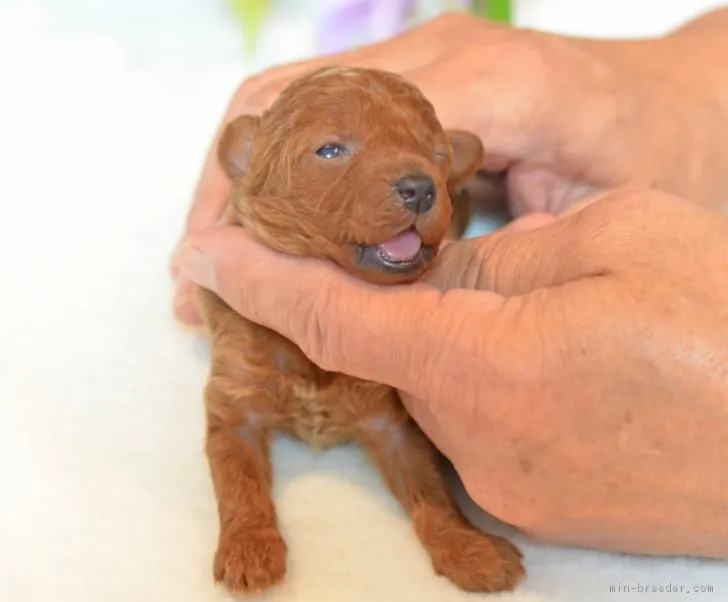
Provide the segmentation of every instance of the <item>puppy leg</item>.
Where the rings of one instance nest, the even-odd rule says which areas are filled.
[[[357,438],[368,450],[388,485],[411,516],[418,537],[428,551],[436,572],[446,577],[460,588],[467,591],[490,592],[512,589],[525,574],[520,551],[504,538],[478,531],[465,520],[450,493],[440,462],[441,456],[432,443],[428,440],[402,407],[395,392],[393,396],[391,407],[366,419],[360,426]]]
[[[233,402],[229,393],[212,379],[207,387],[208,419],[206,450],[218,507],[220,527],[218,547],[214,562],[214,575],[216,582],[223,582],[232,593],[252,593],[259,592],[281,581],[285,575],[287,547],[278,529],[276,513],[271,494],[272,474],[269,457],[269,432],[256,413],[229,410]],[[234,401],[236,407],[254,405],[242,403],[237,397]],[[212,414],[210,407],[220,410]]]

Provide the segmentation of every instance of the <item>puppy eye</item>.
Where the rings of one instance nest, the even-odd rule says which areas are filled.
[[[323,146],[316,151],[316,154],[321,157],[327,159],[331,159],[341,157],[349,154],[348,149],[340,145],[336,144],[328,144]]]

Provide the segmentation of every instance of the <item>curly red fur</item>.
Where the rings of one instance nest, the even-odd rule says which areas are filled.
[[[375,70],[327,68],[304,76],[290,85],[264,115],[239,117],[229,125],[220,140],[218,157],[232,180],[232,218],[258,240],[284,253],[327,258],[367,281],[383,284],[415,281],[431,266],[434,256],[407,272],[390,272],[361,265],[356,245],[376,245],[414,226],[425,243],[437,247],[446,235],[459,236],[467,223],[468,209],[452,211],[452,198],[483,161],[483,147],[472,133],[443,131],[431,104],[416,88],[395,74]],[[233,592],[259,592],[283,580],[285,573],[287,547],[279,532],[271,488],[273,478],[269,458],[270,434],[275,430],[285,431],[319,448],[356,440],[366,449],[388,486],[412,518],[414,530],[432,559],[434,570],[467,591],[495,591],[513,588],[524,574],[520,551],[505,539],[476,530],[463,517],[448,491],[439,453],[405,411],[395,390],[386,386],[319,369],[290,341],[239,316],[212,292],[202,291],[202,305],[212,349],[212,368],[206,388],[207,436],[206,449],[219,510],[220,532],[213,575]],[[437,201],[431,210],[416,217],[395,199],[392,182],[412,171],[429,175],[437,188]],[[345,159],[326,162],[316,155],[315,149],[336,140],[353,150]]]

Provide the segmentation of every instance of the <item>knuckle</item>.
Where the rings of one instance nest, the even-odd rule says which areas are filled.
[[[476,287],[481,290],[495,290],[495,285],[499,271],[499,267],[497,259],[502,256],[501,249],[504,235],[494,234],[490,244],[483,244],[487,238],[480,242],[480,244],[475,244],[469,256],[469,269],[471,273],[471,277],[476,284]]]
[[[485,266],[483,254],[478,243],[471,241],[465,241],[462,247],[458,249],[459,253],[458,261],[460,270],[461,285],[470,288],[481,288],[481,280]]]
[[[509,243],[510,239],[506,233],[496,233],[475,242],[467,257],[467,268],[469,281],[473,282],[473,288],[489,291],[499,291],[505,288],[503,283],[510,281],[511,274],[507,273],[506,267],[512,264],[510,255],[512,251]]]
[[[455,288],[477,288],[478,275],[480,270],[478,252],[478,244],[475,239],[467,239],[449,244],[440,252],[436,267],[422,278],[422,282],[432,285],[443,291]]]

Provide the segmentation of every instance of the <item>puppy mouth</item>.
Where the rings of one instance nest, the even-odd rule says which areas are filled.
[[[434,257],[435,245],[425,245],[419,232],[413,227],[400,233],[388,241],[374,245],[358,245],[358,262],[364,267],[379,269],[383,269],[390,272],[405,273],[418,269],[426,262]]]

